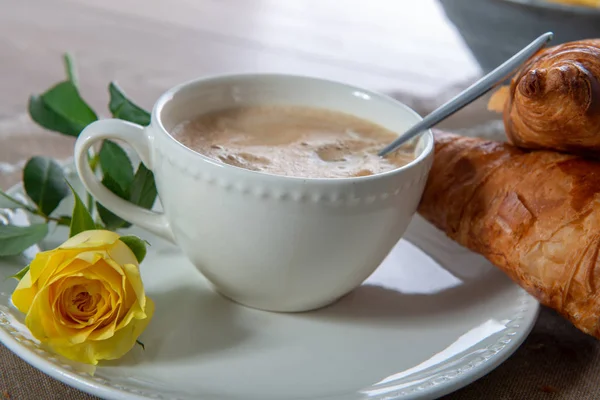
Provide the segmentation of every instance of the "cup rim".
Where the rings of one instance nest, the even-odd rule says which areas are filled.
[[[398,175],[421,164],[430,156],[434,149],[434,135],[430,128],[415,137],[426,139],[425,145],[419,155],[403,166],[387,171],[366,176],[336,177],[307,177],[280,175],[261,171],[255,171],[223,163],[219,163],[211,158],[184,145],[173,137],[169,131],[164,127],[161,116],[165,106],[171,100],[184,88],[205,83],[236,78],[250,79],[255,78],[285,78],[310,80],[340,86],[391,102],[395,106],[403,109],[419,121],[424,118],[409,106],[386,94],[344,82],[331,79],[307,75],[283,73],[227,73],[209,75],[185,81],[169,89],[161,95],[154,105],[151,114],[151,125],[157,126],[163,134],[184,151],[198,157],[204,161],[222,168],[234,170],[241,174],[268,179],[281,179],[291,181],[298,181],[314,183],[348,183],[378,180],[387,177]]]

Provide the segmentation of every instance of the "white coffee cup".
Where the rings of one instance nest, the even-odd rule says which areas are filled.
[[[75,147],[75,160],[78,173],[85,186],[95,199],[115,214],[134,224],[177,244],[192,262],[222,295],[244,305],[265,310],[288,312],[306,311],[328,305],[360,285],[378,266],[403,235],[419,203],[433,159],[434,136],[428,130],[418,137],[415,160],[405,166],[388,172],[364,177],[311,179],[280,176],[248,170],[215,161],[184,146],[169,134],[176,124],[205,112],[238,105],[278,104],[320,107],[341,111],[369,120],[400,133],[421,119],[417,113],[392,98],[350,85],[311,77],[271,74],[247,74],[211,77],[182,84],[164,93],[153,107],[151,125],[145,127],[115,119],[102,120],[92,123],[80,134]],[[101,184],[87,163],[87,149],[102,139],[120,139],[132,146],[146,166],[153,171],[163,212],[145,210],[114,195]],[[169,266],[165,265],[164,274],[169,274]]]

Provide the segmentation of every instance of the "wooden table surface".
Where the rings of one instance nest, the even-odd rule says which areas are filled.
[[[236,72],[282,72],[304,74],[340,80],[396,95],[419,108],[461,86],[477,77],[480,70],[452,26],[448,24],[438,4],[433,0],[410,2],[402,0],[345,1],[327,0],[105,0],[0,0],[0,172],[5,172],[0,182],[2,188],[14,182],[25,159],[34,153],[51,151],[58,157],[68,157],[72,150],[72,140],[42,131],[31,124],[25,112],[28,97],[45,89],[64,78],[61,55],[68,50],[77,58],[83,95],[99,113],[106,114],[107,86],[112,79],[118,81],[128,94],[148,109],[162,92],[180,82],[206,75]]]
[[[480,70],[455,30],[447,21],[435,0],[407,1],[403,0],[218,0],[0,0],[0,188],[5,189],[18,181],[24,162],[34,154],[51,155],[64,160],[72,155],[73,140],[41,129],[31,122],[26,112],[27,99],[32,94],[41,92],[64,77],[61,56],[67,50],[76,57],[83,95],[100,114],[107,115],[107,84],[114,79],[142,106],[149,108],[162,92],[180,82],[205,75],[233,72],[288,72],[341,80],[393,95],[424,114],[478,77]],[[44,376],[14,357],[6,365],[17,365],[12,369],[0,365],[0,396],[23,399],[75,399],[88,397]],[[473,126],[496,116],[486,113],[483,99],[442,124],[449,129]],[[6,349],[0,345],[0,357],[12,357]],[[17,397],[15,393],[37,393]]]

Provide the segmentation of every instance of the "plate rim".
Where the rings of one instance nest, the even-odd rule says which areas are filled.
[[[177,399],[181,397],[165,397],[159,393],[151,393],[112,383],[102,378],[94,377],[86,373],[78,373],[70,365],[60,362],[60,357],[41,348],[33,341],[23,336],[18,330],[11,326],[9,318],[2,310],[3,306],[0,306],[0,342],[14,354],[41,372],[67,385],[94,396],[109,400],[143,400],[156,399],[160,400]],[[518,330],[496,351],[492,355],[463,371],[458,370],[452,377],[448,375],[455,370],[448,371],[434,379],[442,380],[438,383],[433,383],[434,377],[428,377],[422,384],[408,392],[391,393],[374,399],[397,400],[417,400],[434,399],[447,395],[463,388],[482,378],[494,370],[514,354],[528,337],[537,322],[541,307],[539,302],[516,283],[512,282],[516,290],[521,291],[522,299],[517,311],[512,318],[511,322],[518,322]],[[11,195],[23,190],[23,183],[19,182],[8,189],[6,193]],[[67,173],[73,174],[72,158],[62,163]],[[428,256],[432,256],[415,242],[404,236],[404,239]],[[486,348],[497,345],[502,341],[498,340],[495,344],[486,346]],[[209,400],[213,398],[204,396],[202,400]]]

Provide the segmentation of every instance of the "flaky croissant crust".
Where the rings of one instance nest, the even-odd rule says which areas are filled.
[[[418,211],[425,218],[458,243],[484,256],[545,305],[556,310],[584,332],[600,339],[600,163],[573,155],[549,151],[526,152],[508,144],[461,136],[435,131],[435,158]]]
[[[506,132],[509,142],[519,147],[529,149],[551,149],[579,154],[600,155],[600,39],[591,39],[572,42],[548,48],[539,52],[527,62],[511,81],[510,88],[504,107],[503,116]]]

